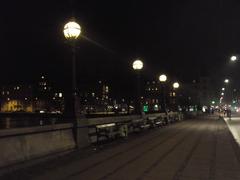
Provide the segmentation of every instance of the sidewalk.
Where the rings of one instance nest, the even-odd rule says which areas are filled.
[[[239,145],[240,147],[240,115],[239,117],[237,116],[232,116],[234,117],[230,117],[232,118],[230,119],[226,117],[224,117],[224,119],[228,126],[234,138]]]
[[[126,142],[118,144],[95,153],[91,153],[87,156],[80,156],[81,152],[71,154],[59,159],[14,172],[5,176],[0,179],[35,179],[44,180],[48,179],[55,180],[53,179],[100,180],[110,179],[113,180],[132,180],[136,179],[153,180],[203,180],[207,179],[226,180],[240,179],[240,151],[238,146],[223,119],[219,120],[217,116],[211,116],[207,117],[202,117],[196,120],[190,120],[168,126],[164,128],[160,128],[128,140]]]

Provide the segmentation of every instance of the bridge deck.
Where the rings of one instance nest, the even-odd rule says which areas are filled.
[[[125,141],[93,152],[74,152],[71,154],[30,167],[7,174],[2,179],[68,179],[85,180],[100,179],[104,180],[108,179],[117,180],[132,180],[137,179],[148,180],[152,179],[157,180],[161,179],[165,180],[172,179],[186,180],[209,179],[223,180],[234,179],[240,179],[240,152],[238,146],[234,140],[224,121],[212,116],[212,117],[186,121],[168,126],[164,128],[155,130],[132,137]]]

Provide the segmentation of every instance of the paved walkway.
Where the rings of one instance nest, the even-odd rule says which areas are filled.
[[[240,119],[239,114],[234,114],[236,115],[233,115],[231,119],[230,119],[226,117],[224,117],[224,119],[228,126],[230,130],[234,137],[234,138],[239,145],[240,147]]]
[[[104,180],[108,179],[115,180],[171,180],[204,180],[208,179],[215,180],[227,180],[240,179],[240,153],[238,145],[234,140],[224,120],[219,120],[213,116],[212,117],[190,120],[174,124],[167,127],[151,131],[129,139],[122,143],[108,147],[94,153],[90,153],[84,156],[83,153],[77,152],[52,161],[14,172],[0,179],[36,179],[43,180],[52,179],[71,180]]]

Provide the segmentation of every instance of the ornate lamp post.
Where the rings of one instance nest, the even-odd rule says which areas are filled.
[[[175,95],[175,102],[177,106],[177,111],[178,109],[178,97],[176,91],[180,86],[178,82],[174,82],[173,85],[173,89],[175,92],[174,91]]]
[[[162,106],[164,111],[166,112],[166,102],[165,87],[165,83],[167,80],[167,76],[164,74],[163,74],[159,76],[159,80],[162,85],[162,102],[163,102]]]
[[[77,89],[76,70],[76,43],[81,33],[81,28],[79,24],[74,21],[71,21],[66,24],[65,25],[63,31],[65,37],[69,43],[71,47],[72,55],[72,86],[71,93],[69,93],[69,101],[70,101],[68,105],[70,107],[66,107],[65,105],[65,113],[72,118],[76,118],[76,114],[79,110],[77,96]]]
[[[81,28],[79,24],[74,21],[69,21],[64,27],[64,28],[63,32],[65,37],[69,43],[72,51],[72,86],[71,91],[67,96],[67,103],[65,103],[65,112],[69,119],[70,117],[73,122],[74,126],[73,131],[75,139],[77,146],[77,148],[80,148],[88,146],[89,144],[88,128],[87,127],[88,122],[86,118],[80,113],[79,100],[77,96],[77,91],[76,70],[76,43],[81,33]]]
[[[140,60],[138,59],[134,61],[132,65],[133,70],[137,73],[137,91],[136,104],[135,106],[137,114],[141,114],[142,113],[141,100],[140,93],[141,95],[140,79],[141,74],[140,73],[143,67],[143,62]]]

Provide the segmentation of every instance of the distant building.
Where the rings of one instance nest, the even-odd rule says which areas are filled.
[[[172,84],[166,83],[163,84],[158,81],[147,81],[145,85],[145,91],[144,96],[142,100],[143,105],[148,106],[148,110],[151,111],[163,111],[164,109],[164,100],[166,104],[166,106],[169,110],[173,110],[176,109],[176,96],[177,92],[173,90],[173,89],[171,85]]]
[[[112,108],[112,99],[109,96],[110,92],[110,88],[108,84],[107,83],[100,80],[95,84],[93,84],[92,88],[89,88],[85,90],[87,92],[82,92],[80,93],[80,97],[81,103],[80,101],[82,111],[85,113],[96,112],[105,112]],[[111,107],[109,107],[110,105]]]
[[[29,85],[19,85],[3,86],[1,89],[0,101],[1,105],[1,112],[63,112],[64,106],[64,96],[62,92],[51,87],[47,81],[45,76],[42,76],[40,81],[36,83],[37,84],[31,86]]]
[[[33,106],[32,102],[33,98],[33,91],[32,86],[26,85],[16,85],[14,86],[5,86],[1,88],[1,94],[0,98],[1,106],[1,112],[12,112],[19,111],[32,112],[33,110]]]
[[[144,94],[142,100],[142,104],[148,107],[148,111],[158,111],[162,109],[163,109],[163,96],[162,92],[163,93],[161,85],[158,81],[147,81],[144,88]]]

